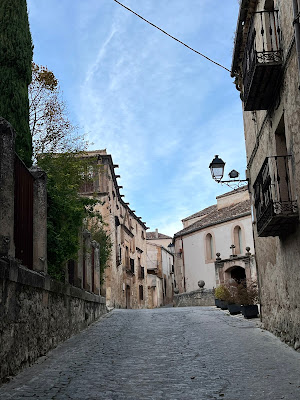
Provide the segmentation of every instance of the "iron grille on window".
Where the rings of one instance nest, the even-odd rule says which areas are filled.
[[[257,223],[258,236],[278,236],[286,232],[290,229],[291,224],[298,220],[298,209],[297,202],[294,197],[291,179],[291,155],[284,156],[275,156],[266,158],[258,175],[253,187],[255,200],[255,207]]]

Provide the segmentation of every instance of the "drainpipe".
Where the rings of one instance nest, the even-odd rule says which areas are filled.
[[[293,0],[294,18],[293,22],[295,33],[295,38],[296,48],[298,60],[299,80],[299,84],[300,82],[300,26],[299,17],[300,17],[299,13],[299,9],[298,0]],[[299,88],[300,90],[300,85]]]

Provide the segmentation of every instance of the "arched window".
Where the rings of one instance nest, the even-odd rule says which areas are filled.
[[[236,250],[236,254],[241,254],[243,250],[243,249],[242,230],[240,226],[235,226],[234,231],[234,243]]]
[[[211,260],[214,259],[214,247],[213,238],[211,234],[209,232],[206,236],[206,258],[207,260]]]

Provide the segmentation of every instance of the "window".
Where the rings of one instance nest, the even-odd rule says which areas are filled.
[[[139,299],[141,302],[144,298],[143,293],[143,285],[139,285]]]
[[[129,254],[129,250],[128,246],[126,246],[125,253],[125,261],[126,269],[129,270],[130,268],[130,261]]]
[[[234,231],[234,243],[236,251],[236,254],[242,254],[243,250],[243,249],[242,230],[240,226],[235,226]]]
[[[213,238],[211,234],[209,232],[206,236],[206,259],[209,260],[213,260],[214,258],[214,247]]]
[[[139,277],[140,279],[144,279],[145,277],[144,267],[141,267],[140,265],[139,270]]]
[[[132,273],[133,275],[134,273],[134,259],[131,259],[130,257],[130,269]]]

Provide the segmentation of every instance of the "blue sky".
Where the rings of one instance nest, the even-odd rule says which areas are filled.
[[[213,64],[163,34],[124,9],[112,0],[27,0],[31,30],[34,44],[34,61],[51,69],[58,79],[73,122],[80,125],[91,143],[90,150],[106,148],[120,168],[116,171],[121,175],[119,182],[126,200],[152,231],[157,227],[161,233],[172,235],[183,227],[180,220],[216,202],[215,197],[229,190],[226,186],[219,185],[212,180],[208,166],[215,154],[219,154],[226,163],[226,174],[233,168],[240,172],[243,179],[246,165],[241,103],[233,81],[228,72]],[[238,0],[127,0],[123,0],[124,4],[184,42],[230,69],[234,36],[238,12]]]

